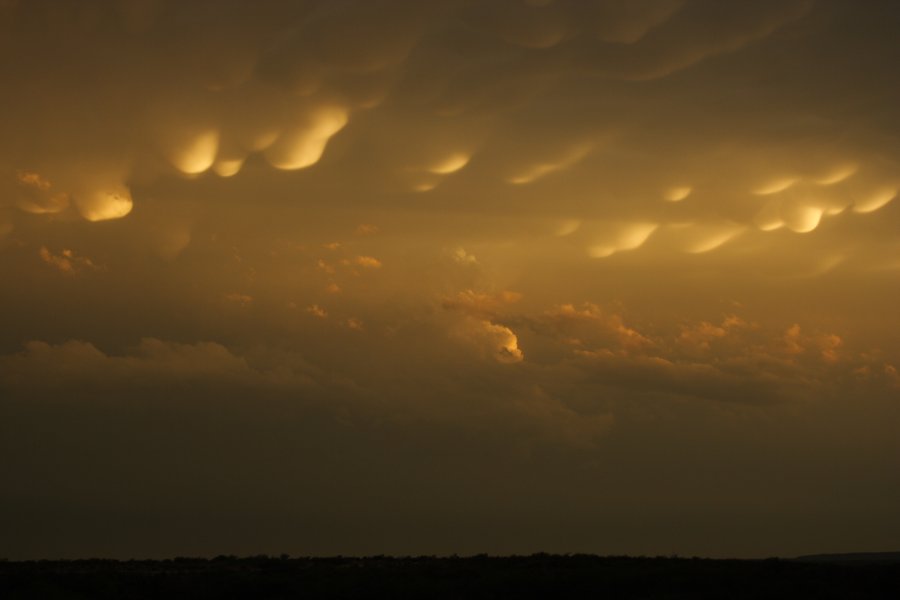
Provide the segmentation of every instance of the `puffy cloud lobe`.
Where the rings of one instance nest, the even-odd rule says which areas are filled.
[[[721,324],[717,325],[704,321],[697,324],[683,327],[680,334],[677,339],[678,343],[693,348],[701,350],[709,350],[714,342],[732,334],[735,330],[739,331],[740,329],[752,326],[738,316],[731,315],[724,318]]]
[[[473,317],[466,317],[456,323],[451,331],[451,335],[474,347],[483,357],[500,363],[511,364],[521,362],[525,357],[518,345],[518,337],[509,327],[486,320]]]
[[[322,156],[330,138],[341,130],[347,123],[349,118],[346,110],[337,106],[322,106],[314,109],[304,117],[303,122],[282,133],[274,143],[266,151],[266,157],[273,166],[279,169],[288,170],[302,169],[314,165]]]
[[[214,130],[209,130],[186,136],[185,139],[172,150],[170,159],[175,167],[186,175],[196,175],[204,172],[214,165],[219,145],[219,132]]]
[[[623,348],[630,349],[638,349],[655,345],[653,341],[636,330],[626,325],[621,315],[605,311],[595,304],[585,303],[580,309],[572,304],[563,304],[549,310],[537,321],[545,323],[566,336],[573,342],[579,345],[585,341],[589,343],[614,343]]]
[[[646,242],[658,227],[656,223],[630,223],[615,227],[614,231],[603,236],[601,242],[589,248],[588,254],[594,258],[605,258],[618,252],[637,249]]]
[[[76,196],[75,203],[83,217],[89,221],[102,221],[121,218],[127,216],[133,208],[133,201],[130,192],[126,186],[114,183],[86,191]]]

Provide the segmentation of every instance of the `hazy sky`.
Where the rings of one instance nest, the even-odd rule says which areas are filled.
[[[0,0],[0,354],[0,557],[150,557],[255,553],[352,554],[579,552],[743,556],[900,549],[900,111],[900,6],[894,0],[315,0]]]

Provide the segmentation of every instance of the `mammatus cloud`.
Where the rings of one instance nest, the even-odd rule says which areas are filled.
[[[300,169],[312,166],[322,157],[329,139],[343,128],[348,122],[348,114],[343,108],[332,106],[314,108],[304,118],[304,122],[279,136],[266,152],[267,159],[274,167],[284,170]]]
[[[287,539],[303,553],[387,552],[379,546],[337,547],[344,540],[398,540],[395,552],[586,551],[767,556],[889,547],[896,519],[898,405],[897,290],[900,170],[897,6],[832,0],[581,0],[216,2],[31,0],[0,3],[0,50],[16,59],[0,63],[0,170],[0,452],[18,459],[1,464],[2,495],[0,554],[42,557],[68,539],[77,556],[111,554],[94,524],[121,515],[123,556],[140,556],[147,521],[173,523],[164,554],[274,551],[259,540]],[[232,544],[243,530],[254,542]]]
[[[794,119],[800,131],[768,140],[738,130],[739,145],[709,123],[735,121],[753,131],[815,109],[798,101],[756,111],[707,103],[704,85],[692,82],[685,93],[655,92],[630,80],[731,76],[726,65],[710,64],[699,74],[688,73],[713,58],[781,43],[780,33],[829,8],[810,1],[766,2],[723,10],[718,4],[699,0],[498,3],[480,7],[441,2],[425,7],[399,1],[383,14],[355,1],[338,10],[323,3],[254,11],[238,2],[223,19],[206,22],[193,37],[173,34],[171,45],[121,45],[115,31],[135,29],[147,36],[172,29],[179,18],[196,18],[194,10],[164,1],[145,11],[76,8],[49,1],[10,9],[12,22],[28,20],[34,30],[10,40],[12,45],[51,35],[53,13],[68,14],[76,25],[54,32],[60,42],[80,40],[96,52],[114,51],[145,65],[140,82],[120,68],[104,67],[120,101],[58,81],[55,94],[79,95],[107,110],[111,131],[78,128],[85,120],[78,102],[58,110],[66,135],[49,130],[39,109],[17,104],[9,113],[35,139],[6,149],[0,159],[10,170],[11,206],[47,218],[73,211],[92,222],[127,217],[142,194],[153,204],[184,176],[183,191],[211,211],[211,196],[247,196],[240,181],[259,177],[279,183],[260,197],[282,197],[290,187],[277,172],[318,168],[333,137],[340,134],[343,141],[333,160],[340,165],[340,184],[358,194],[375,193],[392,205],[407,193],[447,190],[461,211],[517,205],[558,220],[558,235],[582,245],[586,258],[610,258],[628,251],[672,248],[690,255],[718,252],[744,239],[760,253],[777,252],[780,240],[757,241],[758,234],[784,230],[810,234],[831,220],[844,222],[888,207],[898,188],[892,156],[866,144],[864,129],[839,134],[831,119],[815,135],[833,139],[825,145],[812,141],[802,118]],[[151,250],[168,260],[178,257],[189,242],[182,228]],[[572,98],[603,98],[603,111],[565,105]],[[365,32],[366,43],[334,42],[348,31]],[[41,135],[53,140],[54,153],[41,152]],[[772,162],[764,156],[776,147],[787,159]],[[706,158],[725,143],[712,170]],[[90,69],[93,54],[85,54],[77,64]],[[231,19],[247,19],[246,29],[234,29]],[[664,128],[652,124],[654,113],[667,120]],[[668,161],[668,148],[686,148]],[[553,203],[542,201],[553,183]],[[305,206],[317,194],[300,193]],[[209,171],[229,180],[217,184]],[[610,88],[609,78],[627,80]],[[111,29],[97,29],[106,18]]]

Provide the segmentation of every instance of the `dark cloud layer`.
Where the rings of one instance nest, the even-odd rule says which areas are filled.
[[[0,360],[0,401],[1,555],[12,558],[288,552],[317,553],[587,552],[756,556],[895,548],[900,531],[897,427],[900,423],[898,164],[897,6],[887,1],[788,0],[732,3],[701,0],[281,1],[5,1],[0,11],[0,74]]]

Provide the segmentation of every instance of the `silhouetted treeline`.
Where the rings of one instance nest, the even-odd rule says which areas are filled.
[[[366,557],[300,558],[259,556],[246,558],[223,556],[212,559],[180,558],[159,561],[141,560],[124,561],[100,560],[0,562],[0,599],[109,599],[190,598],[195,600],[252,598],[257,600],[299,598],[544,598],[577,597],[604,599],[640,599],[881,598],[900,599],[900,563],[871,561],[840,563],[771,559],[755,561],[689,558],[601,557],[590,555],[539,555],[508,557]]]

